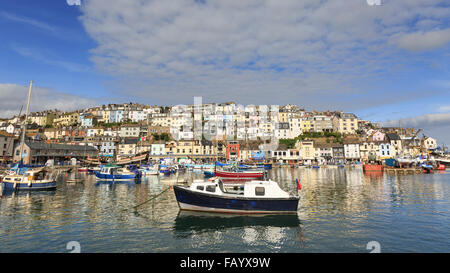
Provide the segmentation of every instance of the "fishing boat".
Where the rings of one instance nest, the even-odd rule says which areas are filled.
[[[121,167],[117,165],[105,165],[99,170],[101,171],[95,171],[94,173],[95,175],[97,180],[108,181],[125,181],[134,180],[138,178],[138,176],[136,173],[129,170],[127,168]]]
[[[232,171],[216,170],[215,175],[215,176],[223,178],[243,179],[253,179],[262,178],[264,175],[264,171]]]
[[[383,165],[379,164],[376,164],[366,163],[364,164],[363,165],[363,170],[364,172],[371,171],[375,171],[379,172],[383,171]]]
[[[239,190],[226,188],[220,179],[209,181],[195,180],[190,187],[177,186],[173,186],[174,191],[180,210],[186,210],[225,213],[250,214],[296,214],[299,198],[284,191],[280,188],[277,182],[273,181],[261,181],[255,180],[246,182],[242,187],[238,187]]]
[[[3,178],[2,182],[4,191],[5,190],[52,190],[56,189],[56,181],[53,175],[43,167],[37,168],[28,170],[24,172],[24,174],[19,173],[7,175]]]

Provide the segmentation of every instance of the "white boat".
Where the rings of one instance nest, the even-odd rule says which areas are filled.
[[[159,170],[158,170],[157,166],[152,166],[154,167],[147,167],[139,169],[140,172],[141,170],[142,175],[145,176],[157,175],[159,174]]]
[[[280,188],[277,182],[273,181],[261,181],[255,180],[244,183],[242,187],[226,187],[220,179],[215,179],[207,182],[195,180],[190,187],[173,186],[174,191],[180,210],[187,210],[224,213],[253,214],[279,214],[296,213],[299,200],[298,196],[291,195]]]
[[[5,190],[52,190],[56,189],[56,181],[54,175],[49,172],[43,167],[39,168],[28,170],[23,174],[10,174],[5,176],[2,181],[4,191]]]

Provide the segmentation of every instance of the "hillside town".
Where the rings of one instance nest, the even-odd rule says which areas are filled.
[[[30,113],[27,120],[23,158],[24,164],[43,164],[51,158],[57,162],[64,162],[74,157],[81,160],[96,160],[102,162],[114,162],[137,157],[150,161],[168,157],[196,162],[213,162],[217,160],[260,161],[283,164],[313,165],[344,164],[367,161],[371,157],[377,160],[393,158],[411,158],[432,153],[441,155],[447,152],[435,139],[414,128],[383,127],[378,124],[358,118],[355,114],[338,111],[307,111],[295,105],[275,106],[244,106],[231,102],[218,104],[214,103],[170,106],[152,106],[133,103],[111,104],[69,112],[54,110]],[[20,138],[24,125],[25,114],[0,120],[0,159],[3,164],[19,161],[20,152]]]

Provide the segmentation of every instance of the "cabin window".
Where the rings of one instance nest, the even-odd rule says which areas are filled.
[[[204,190],[204,186],[197,186],[197,190],[199,190],[203,191]]]
[[[15,178],[14,181],[21,181],[21,178]]]
[[[208,185],[210,186],[206,186],[206,191],[211,192],[215,192],[216,190],[216,186],[214,185]]]
[[[258,196],[264,196],[265,194],[265,188],[263,187],[255,187],[255,195]]]

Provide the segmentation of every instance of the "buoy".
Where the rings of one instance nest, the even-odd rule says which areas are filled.
[[[297,187],[298,190],[301,190],[301,184],[299,179],[296,179]]]

